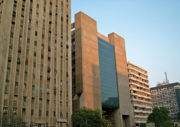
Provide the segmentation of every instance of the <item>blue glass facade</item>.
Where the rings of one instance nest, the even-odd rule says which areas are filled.
[[[116,67],[115,60],[114,46],[111,44],[100,38],[98,38],[99,57],[100,69],[100,77],[101,89],[101,93],[102,107],[104,108],[108,108],[112,109],[120,107],[119,106],[119,99],[117,83]]]

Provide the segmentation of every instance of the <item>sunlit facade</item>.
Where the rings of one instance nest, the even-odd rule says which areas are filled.
[[[21,126],[19,125],[33,126],[42,125],[48,127],[52,126],[61,127],[69,127],[71,122],[72,98],[71,83],[71,18],[71,7],[70,0],[0,0],[0,126]],[[64,123],[59,123],[60,121],[64,121]]]
[[[91,109],[97,109],[101,110],[106,111],[106,115],[108,116],[112,123],[114,127],[120,127],[124,126],[131,127],[133,123],[133,110],[130,98],[129,87],[129,81],[128,76],[126,55],[125,44],[125,40],[117,34],[113,33],[109,34],[107,38],[101,34],[97,32],[97,25],[96,21],[87,15],[81,12],[80,12],[75,15],[75,23],[72,24],[72,71],[73,85],[72,83],[73,89],[73,109],[75,110],[79,108],[84,107]]]
[[[128,68],[129,82],[130,88],[131,100],[133,105],[134,115],[134,120],[137,125],[144,124],[147,122],[147,119],[149,115],[152,111],[152,102],[151,95],[150,91],[148,78],[148,74],[146,70],[130,62],[128,62]]]

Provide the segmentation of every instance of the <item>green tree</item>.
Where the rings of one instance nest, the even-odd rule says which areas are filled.
[[[141,122],[140,127],[146,127],[146,124],[142,123]]]
[[[153,110],[153,112],[149,115],[147,123],[148,121],[148,123],[151,122],[155,123],[155,126],[158,127],[173,127],[173,124],[171,118],[169,117],[169,113],[168,109],[164,107],[160,107],[160,108],[155,107]]]
[[[82,108],[76,111],[72,114],[72,121],[73,127],[110,127],[111,125],[109,121],[107,120],[102,116],[100,111],[98,110],[91,110],[84,108]]]
[[[180,122],[180,112],[179,113],[178,111],[177,118]]]

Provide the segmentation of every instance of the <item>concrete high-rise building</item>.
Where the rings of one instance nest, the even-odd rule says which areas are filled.
[[[152,111],[152,102],[151,95],[150,91],[148,78],[148,74],[146,70],[130,62],[128,62],[128,68],[129,82],[130,88],[131,100],[133,105],[134,113],[134,119],[135,123],[139,126],[139,125],[147,122],[147,118]]]
[[[170,112],[170,117],[175,120],[176,118],[177,120],[177,115],[179,111],[180,113],[180,83],[176,82],[178,83],[172,83],[165,85],[163,85],[151,88],[152,100],[154,108],[155,107],[166,107]]]
[[[133,110],[130,98],[129,87],[129,81],[128,76],[126,55],[125,44],[125,40],[117,34],[113,33],[109,34],[107,38],[101,34],[97,32],[97,25],[96,21],[87,15],[81,12],[80,12],[75,15],[75,23],[72,24],[72,61],[73,97],[73,108],[76,109],[81,107],[85,107],[91,109],[98,109],[106,111],[107,114],[112,122],[114,127],[131,127],[133,123]]]
[[[42,124],[47,126],[68,127],[70,126],[71,113],[72,108],[71,71],[71,18],[70,20],[71,14],[70,10],[71,8],[70,0],[0,0],[0,126],[16,124],[17,120],[20,123],[24,122],[28,126]]]

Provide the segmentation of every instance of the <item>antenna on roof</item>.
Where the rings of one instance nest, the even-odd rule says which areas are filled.
[[[169,83],[168,77],[167,76],[167,72],[165,72],[165,82],[168,83]]]
[[[165,81],[161,82],[163,83],[158,83],[157,86],[160,86],[169,84],[169,81],[167,76],[167,72],[165,72]]]

